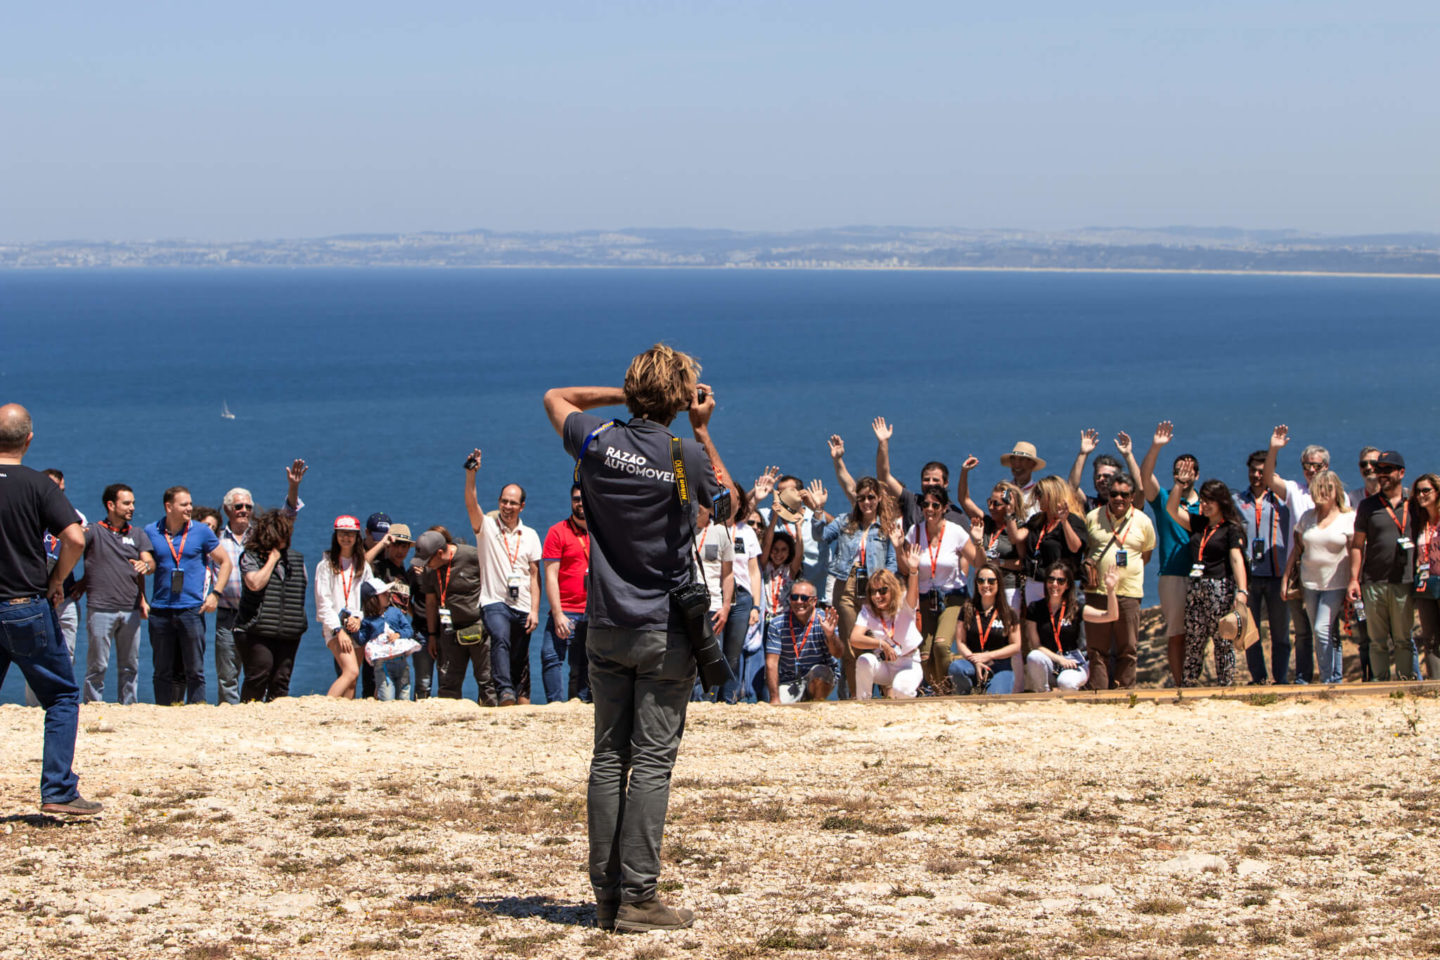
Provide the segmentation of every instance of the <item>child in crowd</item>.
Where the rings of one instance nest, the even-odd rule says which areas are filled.
[[[364,582],[361,587],[363,617],[358,638],[363,647],[366,660],[374,667],[376,679],[376,699],[382,701],[411,699],[411,688],[408,656],[420,648],[413,638],[413,630],[409,618],[397,607],[391,605],[391,591],[404,590],[408,597],[408,587],[402,583],[386,584],[372,579]]]

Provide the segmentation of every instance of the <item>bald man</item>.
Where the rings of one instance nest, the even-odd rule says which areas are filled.
[[[59,486],[46,475],[21,464],[34,436],[29,411],[17,404],[0,405],[0,684],[12,663],[18,666],[46,714],[41,779],[41,811],[70,816],[98,814],[103,805],[81,798],[73,765],[80,696],[71,659],[62,639],[56,610],[65,599],[65,580],[84,551],[84,532],[74,509]],[[51,569],[43,543],[47,532],[60,544],[57,561]]]

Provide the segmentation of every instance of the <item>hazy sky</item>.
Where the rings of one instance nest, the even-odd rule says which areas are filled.
[[[8,4],[0,39],[0,239],[242,239],[375,231],[691,226],[778,229],[855,224],[1047,227],[1186,224],[1291,227],[1332,233],[1440,229],[1440,3],[1427,2],[1059,2],[867,2],[356,2]]]

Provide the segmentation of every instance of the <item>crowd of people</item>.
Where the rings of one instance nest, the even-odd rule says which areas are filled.
[[[914,491],[889,471],[890,424],[877,417],[875,475],[853,478],[839,435],[827,441],[844,510],[834,515],[827,485],[768,468],[745,490],[721,469],[734,507],[722,523],[701,503],[696,513],[695,573],[708,585],[712,620],[735,679],[709,691],[697,680],[692,697],[786,703],[810,699],[956,694],[1134,687],[1146,564],[1155,563],[1172,686],[1200,683],[1207,646],[1213,649],[1215,682],[1237,682],[1236,646],[1238,608],[1268,627],[1268,641],[1243,650],[1249,683],[1341,683],[1347,638],[1365,679],[1440,677],[1440,576],[1431,578],[1440,482],[1424,473],[1406,491],[1403,456],[1369,447],[1359,454],[1363,485],[1347,491],[1319,445],[1300,452],[1304,483],[1279,476],[1275,461],[1291,438],[1283,424],[1247,461],[1247,486],[1237,492],[1218,479],[1203,481],[1193,455],[1172,456],[1168,490],[1155,474],[1175,427],[1162,421],[1141,462],[1123,431],[1091,466],[1092,495],[1080,489],[1099,435],[1085,429],[1068,476],[1041,475],[1047,462],[1025,441],[998,458],[1008,473],[977,503],[970,490],[976,457],[963,460],[952,499],[947,465],[926,463]],[[307,464],[297,459],[285,470],[288,487],[282,507],[260,513],[249,489],[231,488],[217,510],[196,505],[181,485],[163,492],[164,517],[142,528],[133,524],[135,493],[118,482],[100,494],[105,517],[91,524],[76,510],[85,538],[81,576],[68,576],[57,617],[73,658],[81,597],[87,598],[83,700],[101,700],[113,650],[122,704],[136,700],[142,620],[149,624],[156,703],[203,702],[208,635],[220,702],[264,701],[287,695],[311,594],[322,641],[335,661],[330,696],[393,699],[460,696],[468,672],[487,707],[531,702],[530,647],[547,599],[540,658],[544,702],[589,698],[585,653],[589,536],[580,484],[571,486],[570,513],[541,536],[521,519],[527,496],[519,484],[503,484],[494,510],[483,510],[477,488],[483,453],[474,448],[465,464],[463,492],[474,545],[436,524],[418,534],[382,512],[334,517],[330,545],[311,567],[291,543]],[[61,542],[47,532],[44,546],[53,565]],[[43,471],[64,492],[62,471]]]

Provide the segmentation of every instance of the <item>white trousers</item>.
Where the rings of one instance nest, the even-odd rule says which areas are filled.
[[[1048,692],[1053,685],[1063,690],[1072,691],[1081,689],[1089,679],[1088,663],[1084,658],[1075,657],[1080,666],[1076,669],[1059,670],[1054,661],[1042,650],[1035,650],[1030,652],[1026,660],[1026,675],[1031,690],[1038,692]]]
[[[914,698],[923,678],[923,669],[918,659],[908,656],[895,661],[881,661],[874,652],[866,652],[856,659],[856,699],[870,699],[873,684],[889,686],[891,698]]]

